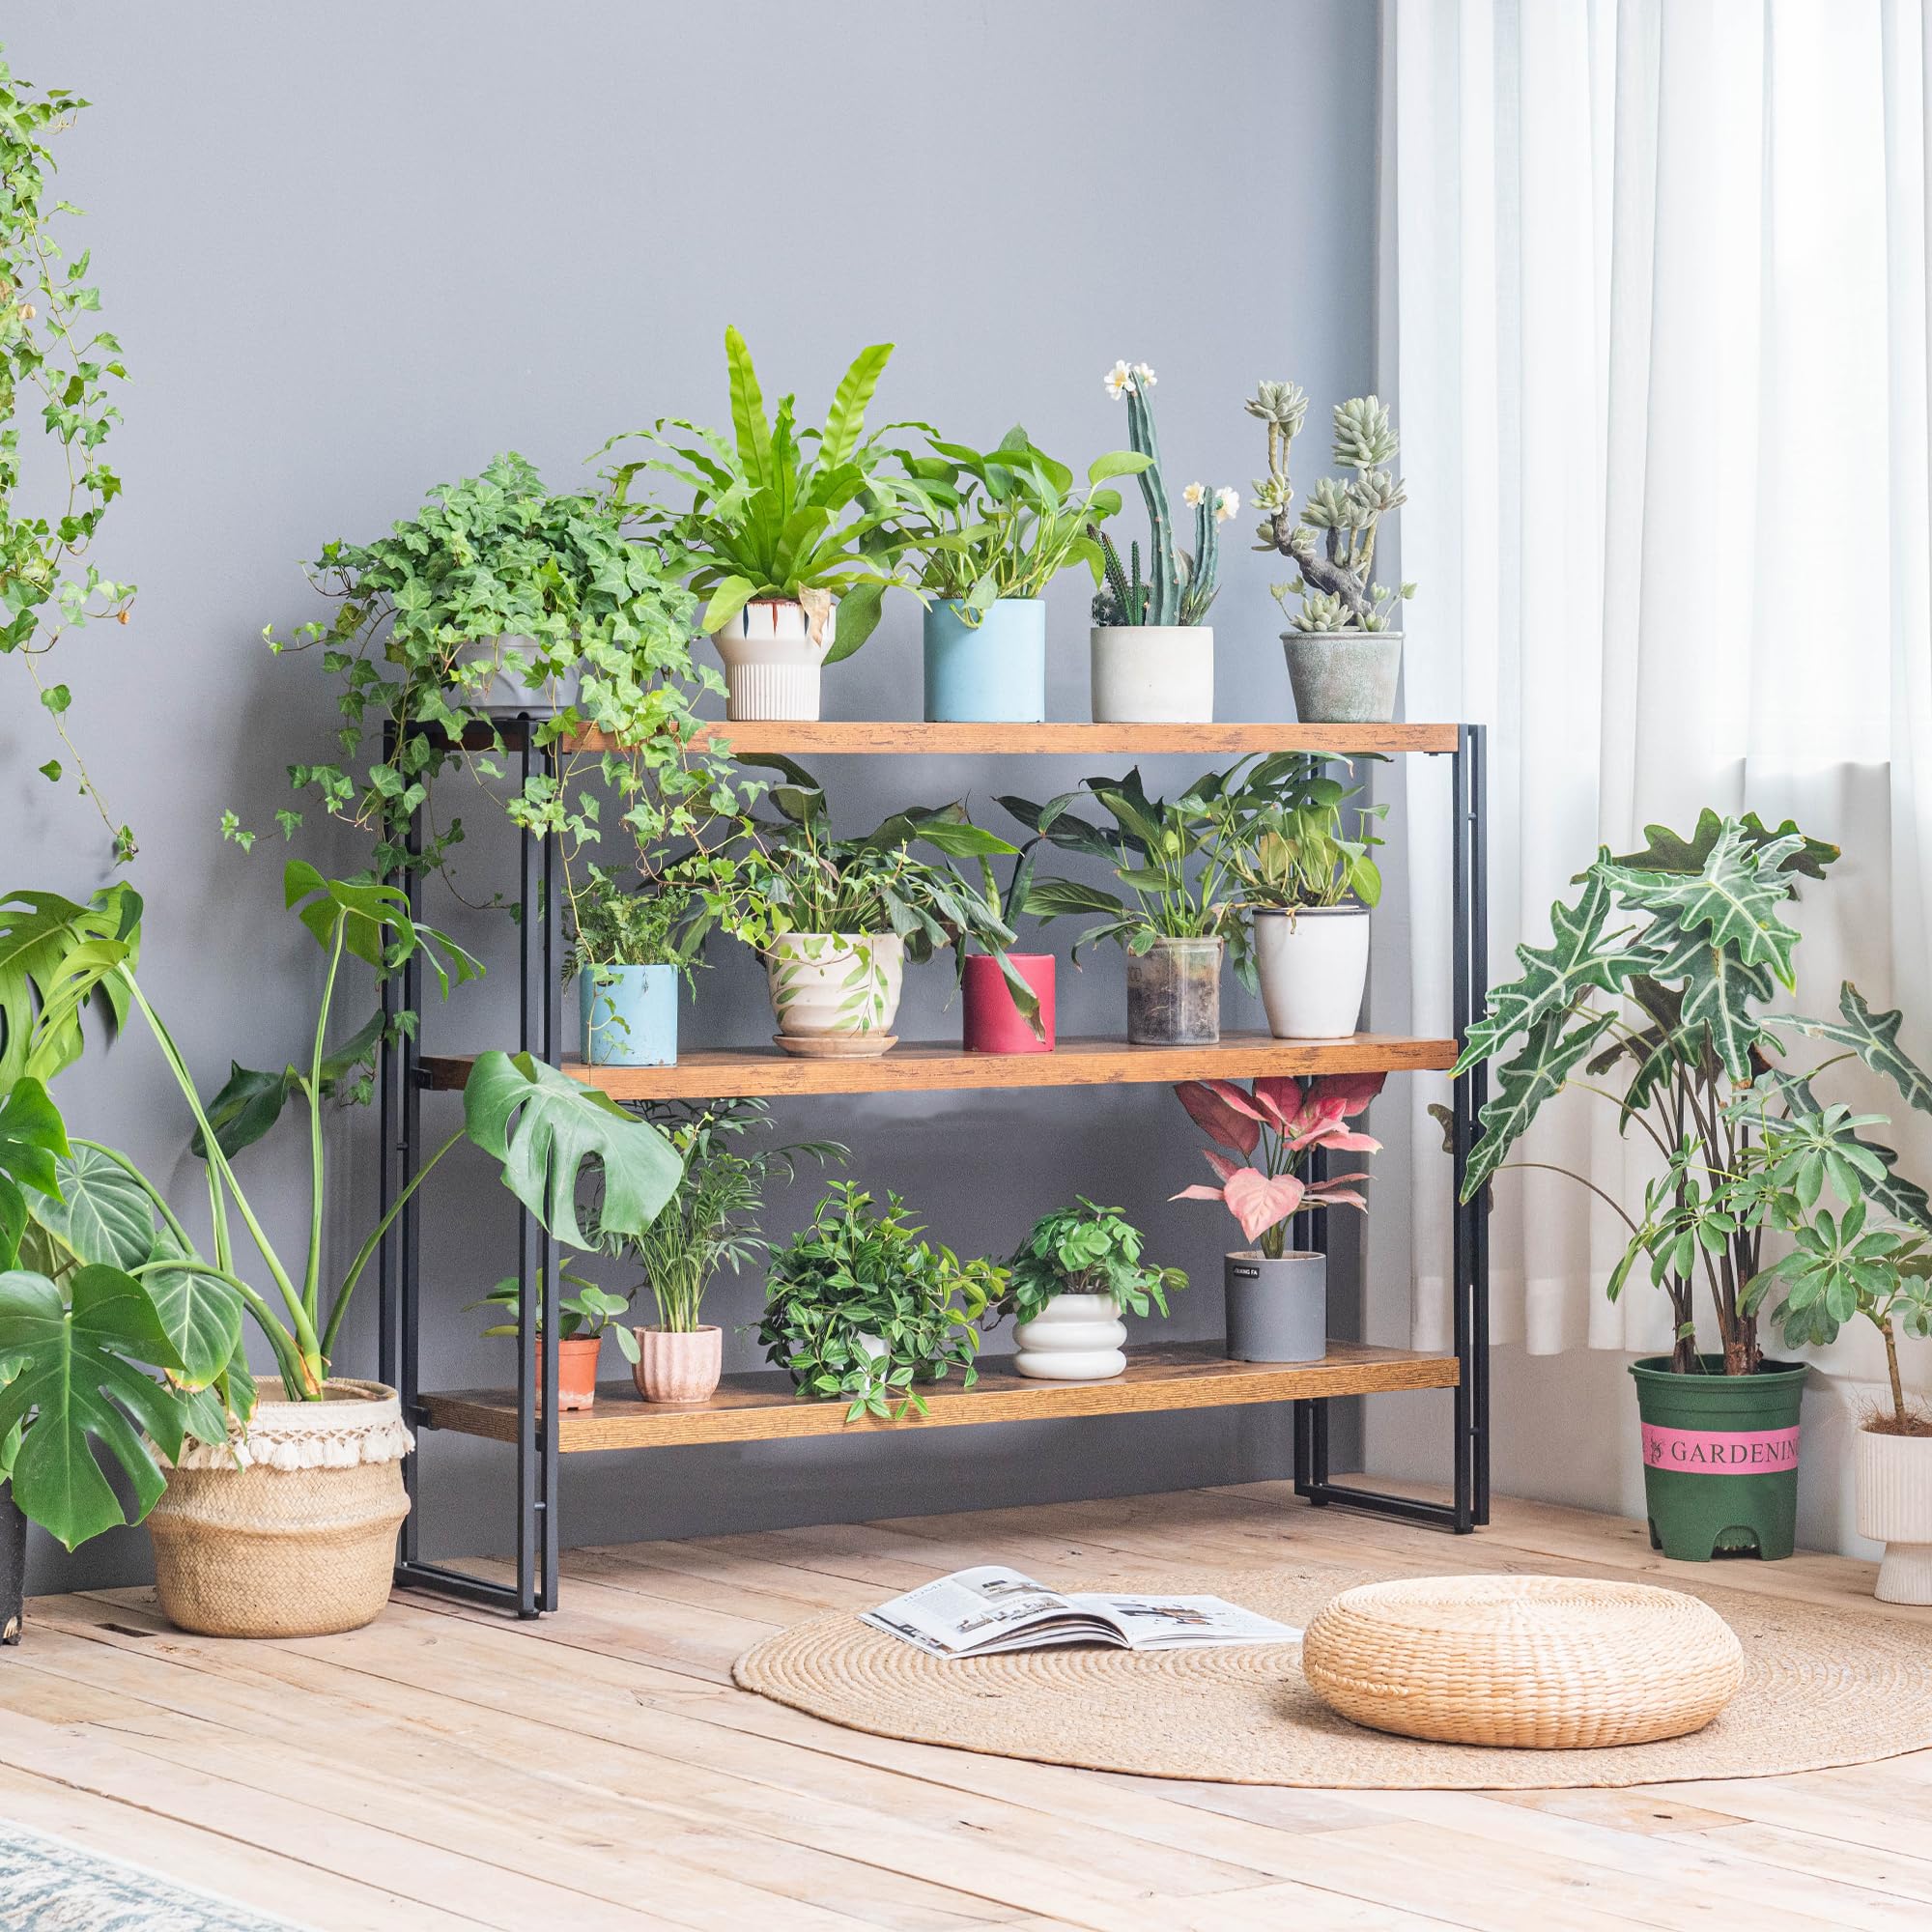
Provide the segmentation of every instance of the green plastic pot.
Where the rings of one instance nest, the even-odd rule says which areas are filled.
[[[1705,1355],[1703,1374],[1673,1373],[1668,1356],[1648,1357],[1633,1364],[1642,1431],[1646,1498],[1651,1546],[1674,1560],[1707,1561],[1715,1554],[1752,1553],[1766,1560],[1788,1557],[1794,1549],[1800,1404],[1807,1369],[1802,1364],[1766,1360],[1756,1375],[1733,1377],[1722,1374],[1722,1356]]]

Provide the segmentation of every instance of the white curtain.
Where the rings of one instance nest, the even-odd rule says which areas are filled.
[[[1702,805],[1793,816],[1846,856],[1802,907],[1801,1009],[1831,1009],[1841,976],[1907,1014],[1907,1037],[1932,1054],[1932,944],[1925,878],[1932,852],[1932,631],[1928,631],[1926,27],[1917,0],[1383,0],[1383,383],[1403,436],[1402,573],[1421,586],[1406,614],[1406,715],[1490,724],[1492,979],[1512,973],[1515,942],[1548,940],[1549,907],[1600,843],[1629,850],[1651,820],[1688,829]],[[1493,1227],[1495,1334],[1538,1351],[1663,1345],[1660,1297],[1634,1290],[1614,1309],[1600,1293],[1620,1225],[1560,1178],[1514,1175],[1498,1183]],[[1418,759],[1407,778],[1413,1018],[1424,1033],[1447,1030],[1448,857],[1443,775]],[[1538,1130],[1529,1156],[1579,1168],[1626,1197],[1641,1177],[1606,1105],[1572,1094]],[[1413,1335],[1427,1347],[1447,1345],[1447,1209],[1434,1187],[1415,1190]],[[1439,1159],[1439,1131],[1421,1112],[1442,1085],[1415,1083],[1415,1172]],[[1932,1139],[1892,1101],[1893,1137],[1932,1181]],[[1833,1365],[1868,1374],[1868,1343],[1847,1339]]]

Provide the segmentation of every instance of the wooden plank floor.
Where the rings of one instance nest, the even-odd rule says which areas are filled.
[[[1613,1927],[1921,1928],[1932,1923],[1932,1753],[1806,1776],[1557,1793],[1347,1793],[1172,1783],[955,1753],[846,1732],[735,1691],[727,1677],[735,1654],[774,1628],[831,1606],[855,1608],[967,1562],[1009,1558],[1052,1578],[1184,1565],[1264,1566],[1285,1548],[1421,1574],[1469,1568],[1689,1575],[1652,1554],[1635,1524],[1541,1505],[1501,1502],[1493,1528],[1471,1540],[1305,1509],[1282,1484],[586,1550],[565,1557],[565,1610],[532,1627],[408,1596],[368,1630],[339,1638],[250,1645],[195,1640],[168,1630],[144,1590],[47,1598],[32,1605],[27,1643],[0,1657],[0,1813],[327,1931],[692,1927],[763,1932],[1019,1927],[1147,1932],[1468,1927],[1487,1932],[1612,1932]],[[1932,1615],[1872,1603],[1869,1565],[1804,1555],[1783,1565],[1724,1565],[1724,1585],[1841,1604],[1922,1624],[1932,1665]]]

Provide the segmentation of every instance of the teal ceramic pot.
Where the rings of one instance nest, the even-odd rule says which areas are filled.
[[[923,622],[924,715],[927,722],[1042,722],[1045,717],[1045,605],[1040,599],[1002,599],[989,606],[977,627],[965,622],[956,600],[936,603],[925,611]]]
[[[591,1066],[666,1066],[677,1064],[677,969],[668,964],[582,967],[579,977],[582,1061]]]

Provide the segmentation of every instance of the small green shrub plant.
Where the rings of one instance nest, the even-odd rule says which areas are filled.
[[[1188,1286],[1184,1271],[1143,1263],[1145,1237],[1117,1208],[1102,1207],[1081,1195],[1073,1205],[1041,1217],[1007,1264],[1008,1289],[993,1312],[1013,1315],[1020,1322],[1034,1320],[1059,1294],[1105,1294],[1121,1313],[1144,1318],[1151,1308],[1168,1314],[1167,1295]]]

